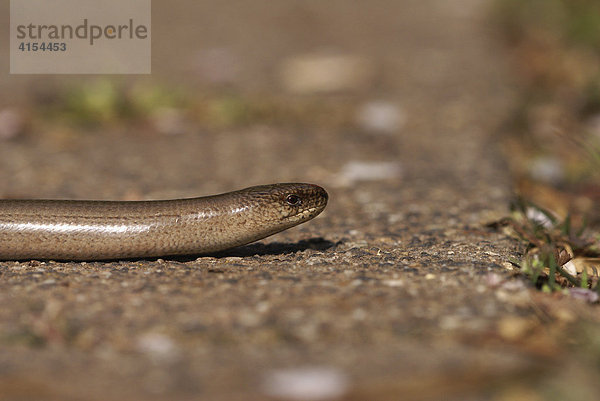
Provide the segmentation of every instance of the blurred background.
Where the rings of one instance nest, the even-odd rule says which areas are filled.
[[[344,1],[324,5],[318,2],[256,2],[249,8],[243,1],[226,3],[178,1],[153,3],[152,76],[42,76],[1,74],[0,138],[2,145],[0,192],[5,197],[25,196],[46,197],[142,198],[197,194],[268,182],[299,180],[333,181],[345,161],[359,155],[364,159],[381,159],[375,153],[389,142],[388,137],[408,123],[398,92],[407,68],[419,71],[425,83],[437,72],[426,58],[408,63],[403,57],[405,44],[394,39],[405,34],[396,14],[410,12],[411,2],[406,2],[396,13],[396,1],[379,1],[370,6],[348,6]],[[379,145],[363,147],[352,138],[364,131],[373,132]],[[8,2],[3,2],[2,27],[8,32]],[[4,67],[9,66],[6,42],[1,50]]]
[[[584,216],[591,224],[598,224],[598,201],[600,197],[599,176],[600,170],[600,3],[588,0],[513,1],[497,0],[491,14],[508,49],[512,67],[519,85],[519,96],[507,124],[504,146],[514,174],[516,187],[521,194],[564,217],[570,212],[580,219]]]
[[[436,13],[424,10],[414,1],[377,1],[368,6],[349,6],[343,1],[323,5],[317,2],[257,2],[250,7],[234,1],[219,5],[209,2],[153,3],[152,75],[148,76],[42,76],[1,74],[0,140],[3,144],[0,192],[6,197],[22,196],[146,198],[224,189],[247,183],[310,178],[334,184],[345,167],[344,161],[359,159],[392,159],[403,151],[378,158],[380,148],[401,145],[397,139],[424,122],[413,112],[432,107],[419,97],[419,88],[447,85],[439,95],[451,98],[452,88],[439,80],[443,70],[453,67],[439,35],[454,35],[459,23],[446,30],[430,28],[436,23]],[[506,45],[518,93],[501,139],[519,192],[564,215],[573,208],[597,220],[594,204],[598,197],[598,145],[600,92],[598,60],[600,6],[591,0],[496,0],[484,6],[490,23],[489,34],[498,36]],[[468,22],[471,7],[461,2],[447,8],[458,18]],[[8,2],[2,2],[2,32],[8,35]],[[3,41],[2,62],[7,71],[9,50]],[[403,20],[420,17],[424,23],[409,27]],[[377,142],[368,146],[358,146],[356,138]],[[393,170],[393,165],[362,166]],[[243,157],[230,157],[243,148]],[[469,62],[459,66],[469,72]]]

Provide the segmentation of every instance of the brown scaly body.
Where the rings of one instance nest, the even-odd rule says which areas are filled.
[[[311,219],[320,213],[327,205],[328,195],[323,188],[310,184],[291,183],[259,186],[213,196],[185,199],[153,201],[86,201],[64,200],[0,200],[0,259],[40,259],[89,260],[164,256],[215,252],[256,241]]]

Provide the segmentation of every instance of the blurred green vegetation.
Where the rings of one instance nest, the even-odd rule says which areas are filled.
[[[183,90],[152,84],[141,84],[130,86],[124,84],[119,81],[106,79],[99,79],[87,81],[67,87],[56,93],[54,101],[47,103],[43,108],[45,117],[72,125],[91,126],[114,124],[127,120],[136,119],[147,116],[162,108],[186,107],[187,99]]]
[[[518,41],[536,31],[543,31],[562,40],[566,44],[576,45],[600,51],[600,3],[596,0],[498,0],[495,4],[495,14],[506,33],[512,40]]]
[[[595,213],[600,221],[597,205],[600,197],[600,0],[495,0],[493,10],[493,18],[507,44],[514,72],[520,83],[520,97],[510,125],[507,152],[513,172],[518,181],[536,181],[534,185],[528,184],[518,188],[522,195],[550,209],[556,210],[553,204],[536,193],[527,192],[524,187],[539,189],[539,184],[549,185],[574,198],[591,193],[590,201],[582,202],[577,199],[568,200],[569,205],[560,207],[565,210],[575,204],[586,204],[585,212]],[[538,160],[547,161],[546,165],[559,166],[561,170],[552,177],[541,177],[531,171],[543,165]]]
[[[556,218],[553,213],[530,202],[521,199],[513,203],[511,216],[490,225],[496,228],[502,227],[509,228],[508,232],[526,244],[523,260],[511,262],[520,269],[521,273],[528,277],[536,287],[546,292],[562,291],[566,288],[580,287],[585,290],[593,290],[598,294],[593,297],[600,296],[600,289],[598,273],[600,269],[600,237],[592,230],[588,230],[584,221],[576,225],[572,220],[570,215],[563,219]],[[570,263],[570,268],[565,268],[566,263]]]
[[[68,87],[57,89],[44,97],[36,109],[44,125],[74,126],[86,129],[104,127],[112,125],[134,125],[142,122],[144,129],[159,129],[167,119],[180,125],[212,129],[225,129],[260,124],[298,128],[345,127],[355,124],[355,114],[359,102],[355,99],[318,97],[296,97],[259,93],[242,93],[231,90],[214,92],[210,91],[192,94],[187,88],[174,87],[154,82],[130,83],[109,79],[99,79],[80,82]]]
[[[557,99],[569,100],[571,110],[585,115],[600,112],[600,1],[596,0],[496,0],[493,15],[509,45],[516,49],[515,60],[519,71],[529,86],[529,100],[549,97]]]
[[[518,234],[525,246],[524,259],[516,264],[540,289],[559,290],[568,287],[580,287],[600,292],[597,274],[588,274],[586,268],[574,275],[562,268],[569,258],[565,259],[563,254],[568,249],[572,262],[579,266],[591,264],[595,273],[600,263],[599,245],[600,206],[600,0],[495,0],[492,15],[507,46],[512,67],[519,83],[517,106],[508,125],[504,143],[508,161],[515,179],[515,190],[523,200],[516,212],[505,220]],[[541,224],[530,216],[543,215],[547,225]],[[572,229],[574,223],[587,229],[577,234]]]

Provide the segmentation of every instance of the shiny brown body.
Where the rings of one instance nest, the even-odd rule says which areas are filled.
[[[293,183],[259,186],[214,196],[187,199],[152,201],[86,201],[64,200],[0,200],[0,259],[41,259],[86,260],[150,257],[214,252],[245,244],[268,236],[306,221],[318,215],[326,206],[328,197],[324,189],[315,185]]]

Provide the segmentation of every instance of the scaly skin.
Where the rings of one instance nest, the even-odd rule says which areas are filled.
[[[299,183],[287,183],[252,187],[245,189],[213,196],[185,199],[153,201],[87,201],[65,200],[0,200],[0,260],[34,259],[87,260],[154,257],[173,255],[210,253],[249,243],[302,223],[313,218],[325,208],[328,198],[327,192],[319,186]]]

